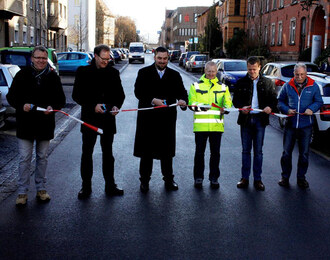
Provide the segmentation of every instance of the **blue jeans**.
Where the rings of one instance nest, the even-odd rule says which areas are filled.
[[[19,139],[18,137],[19,157],[19,170],[18,183],[17,181],[18,187],[18,194],[26,194],[29,189],[31,170],[31,162],[32,158],[34,141],[33,140]],[[34,173],[35,175],[35,185],[37,191],[45,190],[46,178],[47,158],[47,154],[49,146],[49,140],[45,140],[41,141],[36,140],[35,143],[36,143],[35,147],[36,153],[36,165]]]
[[[282,176],[286,178],[290,177],[292,169],[292,154],[295,144],[296,139],[298,140],[299,154],[297,172],[297,179],[305,179],[305,175],[307,172],[308,167],[309,149],[309,145],[311,140],[312,130],[312,126],[307,127],[303,128],[293,128],[287,124],[284,131],[283,146],[284,151],[281,158]]]
[[[251,156],[252,144],[253,146],[253,151],[254,155],[253,160],[253,170],[254,180],[257,181],[261,180],[262,166],[263,158],[263,154],[262,150],[264,138],[265,130],[265,126],[261,124],[261,121],[258,115],[251,116],[251,120],[248,125],[241,126],[241,131],[242,153],[242,168],[241,170],[242,174],[242,178],[249,179],[250,174],[251,170]]]

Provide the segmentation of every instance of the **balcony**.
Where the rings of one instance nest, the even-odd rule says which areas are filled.
[[[64,7],[65,6],[61,4],[61,1],[51,1],[50,8],[50,10],[48,18],[48,27],[49,29],[57,31],[61,29],[65,29],[67,27],[66,10]]]
[[[1,0],[0,3],[0,18],[3,19],[12,19],[14,15],[15,16],[24,16],[24,12],[25,8],[24,9],[24,4],[26,4],[25,0]]]

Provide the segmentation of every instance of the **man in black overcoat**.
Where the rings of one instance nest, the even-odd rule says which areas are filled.
[[[148,110],[143,110],[138,112],[134,152],[134,156],[141,158],[140,163],[140,179],[141,183],[140,188],[143,193],[148,192],[150,178],[152,173],[153,159],[159,159],[161,163],[161,168],[166,190],[177,190],[178,186],[174,180],[172,161],[175,155],[176,131],[176,123],[177,115],[176,106],[171,107],[159,108]],[[155,63],[139,70],[135,85],[135,95],[139,101],[138,108],[144,108],[154,106],[177,104],[183,109],[186,109],[186,105],[188,101],[187,91],[185,89],[180,74],[176,71],[167,67],[168,61],[168,50],[162,47],[158,47],[155,51],[154,57]]]
[[[119,71],[109,66],[110,54],[110,48],[106,45],[100,45],[95,47],[94,51],[95,57],[92,61],[91,65],[79,67],[76,73],[72,97],[82,107],[81,114],[81,119],[85,122],[93,125],[99,128],[103,129],[103,133],[100,137],[100,141],[102,150],[102,168],[105,181],[105,191],[107,195],[123,195],[123,190],[118,188],[114,179],[114,159],[112,149],[113,139],[116,132],[116,126],[115,117],[124,102],[125,95],[122,86]],[[82,188],[78,194],[78,199],[84,199],[89,197],[92,191],[93,159],[92,159],[94,147],[97,137],[96,132],[82,125],[81,127],[82,137],[81,178],[82,176]]]

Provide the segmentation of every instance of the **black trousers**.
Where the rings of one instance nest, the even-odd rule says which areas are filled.
[[[210,146],[210,150],[211,156],[210,154],[209,169],[210,169],[209,174],[209,180],[217,180],[220,175],[220,170],[219,166],[220,160],[220,146],[221,142],[222,132],[195,132],[195,141],[196,147],[194,161],[194,179],[201,178],[199,179],[204,179],[204,170],[205,166],[204,157],[207,141],[209,139]]]
[[[83,187],[87,188],[91,188],[91,183],[93,172],[93,154],[94,148],[97,138],[97,134],[91,131],[87,131],[82,133],[82,145],[81,168],[81,176],[83,184]],[[114,134],[110,133],[105,133],[102,135],[100,135],[100,141],[102,152],[102,166],[103,174],[105,181],[106,185],[110,187],[110,188],[115,186],[114,175],[114,162],[115,160],[113,156],[112,147],[114,136]]]
[[[153,158],[151,157],[141,157],[140,164],[140,181],[143,183],[149,183],[151,177],[153,165]],[[166,157],[161,159],[160,160],[161,166],[161,170],[163,175],[163,179],[165,182],[169,182],[173,180],[174,177],[172,164],[173,158],[171,157]]]

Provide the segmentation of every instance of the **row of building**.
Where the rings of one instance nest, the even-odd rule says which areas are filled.
[[[263,44],[267,45],[272,55],[278,60],[296,60],[301,53],[312,45],[313,34],[321,36],[321,47],[325,49],[330,42],[330,0],[221,0],[215,4],[216,14],[223,38],[223,48],[225,52],[224,43],[234,36],[241,28],[245,31],[250,39],[262,41]],[[178,49],[182,46],[187,46],[188,42],[196,41],[192,39],[203,36],[209,13],[211,7],[180,7],[175,10],[165,10],[165,19],[159,39],[159,44],[172,49]]]
[[[0,47],[29,46],[43,45],[47,47],[55,48],[57,51],[76,50],[93,50],[96,44],[103,43],[110,45],[114,45],[115,31],[115,18],[102,0],[0,0]]]

